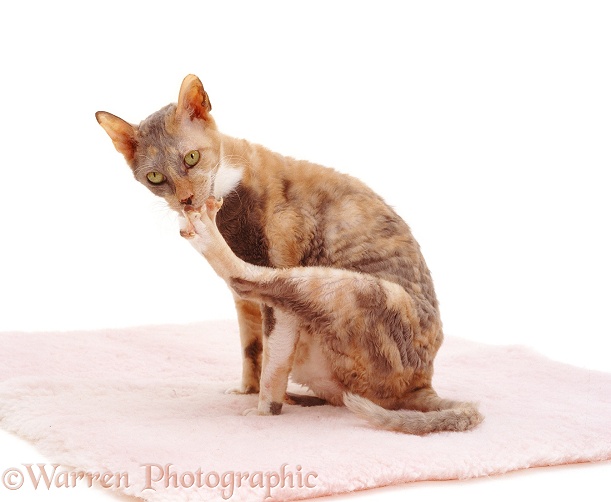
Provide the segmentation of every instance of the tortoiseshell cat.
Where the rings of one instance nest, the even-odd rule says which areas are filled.
[[[95,115],[139,180],[155,194],[165,198],[171,208],[187,217],[181,233],[208,259],[217,273],[227,281],[235,297],[243,351],[242,393],[259,393],[258,414],[280,414],[288,378],[309,387],[318,397],[334,405],[345,405],[379,427],[416,434],[448,430],[467,430],[483,420],[474,404],[441,399],[432,388],[433,361],[444,337],[431,275],[408,226],[381,198],[359,180],[318,165],[285,157],[240,139],[220,133],[210,113],[211,103],[198,77],[189,74],[182,83],[177,104],[168,105],[135,126],[105,111]],[[208,200],[223,199],[221,211]]]

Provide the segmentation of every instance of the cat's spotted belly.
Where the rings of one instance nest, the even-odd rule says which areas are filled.
[[[334,376],[329,362],[317,340],[309,335],[304,335],[301,336],[297,346],[291,374],[291,379],[296,383],[306,386],[319,397],[326,400],[331,404],[340,406],[343,402],[343,395],[344,389]]]

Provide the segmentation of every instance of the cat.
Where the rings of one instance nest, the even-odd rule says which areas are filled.
[[[423,434],[439,430],[440,422],[449,429],[464,430],[478,423],[481,418],[473,405],[437,399],[425,383],[429,375],[418,367],[430,364],[426,338],[419,341],[414,329],[415,300],[399,284],[354,271],[321,267],[298,267],[279,269],[253,265],[240,260],[232,251],[218,230],[215,222],[217,211],[223,204],[213,196],[207,199],[201,212],[186,204],[180,232],[240,297],[258,302],[271,309],[264,332],[265,347],[258,407],[244,412],[268,415],[277,414],[281,411],[290,372],[302,363],[296,355],[298,342],[310,350],[319,350],[327,364],[316,368],[317,374],[309,376],[317,381],[318,392],[334,404],[344,403],[348,408],[378,425],[388,429]],[[397,412],[387,411],[415,406],[429,412]],[[439,410],[431,412],[427,409],[433,401]],[[372,402],[384,403],[382,407]]]
[[[280,414],[289,371],[292,380],[307,386],[317,397],[333,405],[345,405],[379,427],[413,434],[470,429],[483,420],[474,404],[441,399],[432,388],[433,361],[443,339],[442,322],[430,272],[407,224],[372,190],[356,178],[310,162],[284,157],[263,147],[220,133],[211,114],[212,104],[200,80],[192,74],[182,81],[177,102],[160,109],[136,126],[107,112],[96,112],[96,118],[130,166],[136,179],[167,202],[170,208],[183,216],[187,207],[191,230],[182,229],[197,243],[210,238],[200,226],[196,233],[193,214],[204,208],[210,196],[224,203],[214,218],[214,227],[228,247],[218,255],[227,263],[215,269],[226,280],[231,271],[258,271],[261,278],[237,273],[228,277],[235,301],[243,353],[242,382],[236,393],[259,393],[258,414]],[[281,282],[266,281],[272,270],[285,270]],[[278,377],[265,379],[270,364],[280,364]],[[308,287],[296,287],[302,279]]]

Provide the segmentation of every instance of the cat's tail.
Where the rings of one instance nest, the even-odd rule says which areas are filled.
[[[426,395],[416,395],[406,399],[406,405],[426,411],[419,411],[411,409],[388,410],[363,397],[350,393],[344,393],[344,403],[347,408],[373,425],[379,428],[405,433],[419,435],[444,431],[466,431],[478,425],[483,419],[475,404],[441,399],[433,392]]]

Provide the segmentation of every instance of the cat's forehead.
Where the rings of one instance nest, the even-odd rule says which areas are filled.
[[[205,133],[205,127],[197,121],[192,121],[187,118],[178,121],[176,115],[177,104],[170,104],[154,113],[141,122],[137,129],[137,145],[136,162],[140,165],[150,166],[151,163],[157,166],[162,164],[168,166],[176,163],[182,165],[182,159],[187,152],[194,149],[205,148],[207,144]]]
[[[161,145],[174,137],[175,129],[173,126],[176,105],[172,104],[163,108],[152,114],[140,123],[138,127],[138,135],[140,142],[151,144]]]
[[[136,163],[135,171],[151,169],[151,165],[160,170],[162,165],[167,168],[169,159],[173,159],[179,156],[178,149],[179,140],[175,135],[175,122],[174,120],[176,105],[168,105],[149,116],[140,123],[137,128],[137,149],[135,157]]]

